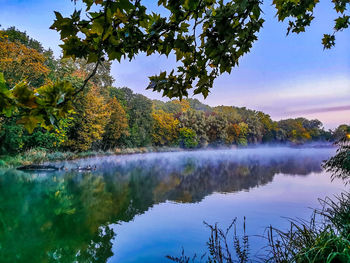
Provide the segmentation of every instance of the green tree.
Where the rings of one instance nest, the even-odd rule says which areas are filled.
[[[188,100],[186,99],[182,99],[184,100],[173,100],[165,102],[160,101],[158,100],[154,100],[153,103],[155,110],[162,110],[165,112],[173,114],[176,116],[177,116],[182,113],[185,112],[190,109],[190,105]]]
[[[36,51],[40,53],[44,53],[45,51],[41,43],[27,35],[27,33],[19,30],[14,27],[10,27],[2,30],[3,32],[7,37],[8,41],[13,42],[17,42],[22,44],[31,49],[35,49]]]
[[[129,122],[129,132],[130,136],[121,136],[120,141],[120,145],[128,147],[136,147],[147,146],[151,144],[152,140],[152,128],[153,126],[152,109],[153,104],[151,100],[144,96],[140,94],[134,94],[132,90],[128,88],[124,87],[125,88],[109,88],[109,92],[111,97],[116,97],[118,101],[122,104],[127,114]]]
[[[208,133],[209,126],[208,125],[207,117],[206,117],[204,112],[200,111],[193,110],[189,110],[189,111],[183,113],[179,118],[180,124],[180,128],[186,128],[190,129],[195,132],[196,136],[196,140],[200,147],[201,146],[207,146],[208,142],[209,142]]]
[[[193,130],[189,128],[184,127],[179,129],[179,145],[184,148],[194,148],[198,145],[196,132]]]
[[[56,18],[51,28],[56,30],[60,33],[64,58],[86,59],[87,63],[95,63],[82,85],[73,93],[66,94],[63,99],[57,104],[46,106],[52,108],[60,108],[77,97],[78,93],[85,89],[103,62],[124,59],[133,60],[141,51],[148,55],[157,54],[168,56],[171,52],[175,56],[178,62],[178,67],[170,72],[162,72],[158,75],[150,77],[149,89],[163,93],[164,96],[181,98],[189,95],[189,90],[193,88],[193,93],[207,97],[215,79],[225,72],[230,73],[233,67],[237,66],[240,58],[250,50],[264,21],[261,17],[261,8],[262,2],[258,0],[240,1],[205,0],[183,0],[179,1],[159,0],[158,5],[167,11],[158,13],[149,12],[141,0],[134,1],[126,0],[116,2],[111,0],[82,0],[84,8],[79,11],[75,10],[70,17],[64,17],[59,12],[55,12]],[[273,3],[277,10],[277,16],[279,20],[289,20],[289,26],[287,32],[303,32],[313,19],[313,11],[319,0],[293,1],[274,0]],[[338,0],[333,2],[334,8],[340,15],[335,21],[333,34],[325,34],[322,42],[325,48],[331,48],[335,42],[335,33],[344,30],[349,26],[350,20],[348,13],[349,0]],[[16,37],[27,43],[28,38],[22,35]],[[4,39],[4,34],[0,32],[0,38]],[[5,98],[10,94],[2,93]],[[15,103],[13,107],[22,107]],[[0,112],[4,108],[0,104]]]
[[[208,133],[208,140],[210,144],[218,145],[223,144],[225,143],[227,135],[226,132],[226,128],[228,124],[227,120],[225,119],[223,115],[214,113],[212,113],[207,117]]]
[[[146,97],[140,94],[135,94],[129,103],[129,127],[131,128],[130,135],[130,139],[133,145],[140,147],[141,146],[147,146],[151,144],[152,140],[152,129],[153,125],[152,110],[152,101]]]
[[[276,135],[278,131],[278,127],[277,122],[273,121],[269,115],[259,111],[257,114],[258,117],[263,127],[263,134],[262,141],[265,142],[271,142],[275,140],[276,139]]]
[[[345,124],[341,124],[343,125],[339,125],[333,132],[333,137],[335,141],[338,141],[346,137],[346,136],[349,132],[350,128],[350,126]]]
[[[337,134],[336,135],[340,137],[336,143],[338,147],[337,152],[333,157],[326,161],[324,165],[328,172],[331,172],[333,179],[337,177],[343,179],[347,185],[350,181],[349,182],[350,174],[350,126],[345,125],[341,125],[336,130]],[[347,211],[349,206],[347,205]]]
[[[236,108],[231,106],[218,106],[214,108],[214,112],[219,113],[217,114],[222,114],[226,118],[228,122],[232,124],[237,123],[238,123],[241,121],[241,117]]]
[[[257,111],[247,109],[245,107],[241,108],[237,108],[238,112],[239,113],[241,117],[243,122],[248,125],[247,133],[246,136],[248,143],[253,143],[253,144],[257,143],[261,143],[264,135],[264,128],[262,122],[261,122]]]
[[[278,127],[283,130],[284,130],[287,141],[288,140],[294,143],[302,143],[311,140],[311,136],[309,132],[303,125],[303,118],[299,118],[295,119],[290,119],[282,120],[278,122]]]
[[[23,136],[25,132],[25,128],[21,125],[17,125],[16,123],[16,119],[14,116],[3,121],[1,125],[0,134],[0,154],[9,154],[18,153],[23,150],[25,143]]]

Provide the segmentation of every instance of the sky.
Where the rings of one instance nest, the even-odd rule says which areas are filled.
[[[279,22],[275,16],[276,12],[272,5],[272,0],[264,2],[263,9],[265,22],[250,53],[244,56],[240,61],[239,67],[232,70],[231,74],[223,74],[216,80],[209,96],[204,100],[202,96],[194,96],[199,100],[212,106],[221,105],[231,105],[259,110],[269,114],[275,120],[302,116],[310,119],[317,118],[322,121],[327,129],[334,128],[340,124],[345,123],[350,124],[350,29],[336,35],[336,46],[330,50],[323,50],[321,40],[324,33],[331,33],[337,13],[333,10],[331,0],[321,0],[314,12],[315,19],[305,33],[286,35],[287,24]],[[0,24],[2,28],[14,26],[41,42],[45,48],[51,48],[57,58],[61,55],[59,34],[55,31],[49,29],[54,19],[54,11],[58,11],[65,15],[71,14],[74,9],[74,4],[69,0],[0,0]],[[125,86],[152,99],[168,100],[160,94],[145,89],[149,83],[148,77],[157,74],[161,71],[168,70],[175,66],[175,58],[171,56],[167,59],[158,55],[146,56],[142,54],[132,61],[113,62],[112,74],[115,79],[114,85],[119,87]],[[151,11],[156,7],[157,0],[144,0]]]

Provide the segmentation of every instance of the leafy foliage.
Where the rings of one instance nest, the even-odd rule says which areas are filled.
[[[153,120],[153,131],[152,135],[153,139],[153,143],[156,145],[164,146],[165,145],[172,145],[177,144],[179,131],[178,132],[179,126],[179,120],[174,118],[172,114],[171,113],[167,113],[162,110],[157,110],[152,113]]]
[[[336,155],[332,157],[328,160],[325,162],[324,166],[326,170],[332,173],[333,178],[340,178],[342,179],[347,183],[345,184],[349,183],[350,173],[350,127],[348,126],[347,125],[345,132],[346,132],[339,141],[335,142],[338,147]],[[341,127],[337,129],[342,129],[346,127],[342,126],[339,126]]]
[[[65,145],[75,151],[85,151],[90,149],[95,141],[102,140],[105,128],[112,113],[108,110],[108,106],[104,102],[104,98],[100,95],[95,87],[92,87],[79,101],[75,106],[74,110],[75,114],[72,127],[69,132],[69,139]]]
[[[184,127],[179,129],[179,143],[181,147],[186,148],[195,148],[198,144],[197,139],[197,135],[195,131],[190,128],[189,128]]]
[[[128,125],[128,121],[125,110],[123,108],[115,97],[108,102],[108,108],[110,109],[106,109],[110,112],[110,117],[105,129],[103,136],[103,148],[106,149],[111,149],[117,147],[118,143],[118,139],[123,135],[129,136]]]
[[[72,109],[72,105],[71,102],[61,104],[65,97],[69,97],[73,94],[74,90],[69,82],[62,82],[54,84],[48,84],[39,88],[34,90],[28,86],[27,82],[19,82],[14,88],[10,90],[7,89],[2,73],[0,73],[0,87],[1,99],[0,112],[6,116],[9,117],[18,110],[16,105],[20,105],[22,109],[20,113],[21,118],[18,121],[19,124],[23,124],[26,129],[31,133],[36,128],[38,124],[47,129],[51,129],[56,124],[56,120],[67,117],[70,113]]]
[[[284,21],[285,19],[289,19],[289,23],[287,33],[293,32],[297,33],[304,32],[306,27],[310,25],[313,19],[314,19],[313,12],[316,6],[320,1],[318,0],[307,0],[303,1],[297,0],[286,0],[288,1],[280,0],[273,0],[273,4],[277,10],[277,16],[280,21]],[[340,15],[335,19],[334,32],[331,34],[324,34],[322,41],[322,45],[323,45],[325,49],[331,49],[335,44],[335,34],[349,27],[350,23],[350,16],[346,14],[348,10],[350,2],[349,0],[333,0],[334,10]]]
[[[38,52],[37,50],[26,47],[25,45],[17,42],[12,42],[6,39],[0,40],[0,72],[3,72],[4,76],[6,79],[8,87],[14,87],[16,83],[24,80],[34,87],[38,87],[43,84],[50,70],[45,66],[45,59],[44,55]]]
[[[0,146],[2,154],[15,154],[39,147],[51,151],[63,150],[67,151],[112,150],[116,148],[126,148],[150,146],[170,146],[179,145],[185,148],[230,145],[244,146],[250,144],[279,142],[296,144],[319,140],[330,140],[346,135],[346,126],[341,126],[333,132],[323,130],[321,121],[301,118],[278,121],[271,120],[270,116],[262,112],[231,106],[220,106],[212,108],[196,99],[173,100],[165,102],[151,100],[140,94],[136,94],[128,88],[116,88],[111,86],[113,79],[110,74],[111,63],[107,61],[100,62],[101,67],[96,68],[85,60],[64,58],[56,60],[43,55],[46,51],[41,49],[39,44],[32,40],[24,33],[11,29],[6,41],[25,49],[34,46],[33,52],[41,51],[43,65],[50,64],[43,86],[37,87],[20,80],[12,89],[5,81],[4,77],[0,72]],[[86,88],[81,89],[85,82]]]
[[[174,2],[165,0],[158,1],[158,5],[167,10],[170,16],[147,12],[147,8],[139,1],[99,1],[83,0],[86,6],[84,12],[76,11],[69,17],[64,17],[56,11],[56,19],[51,27],[60,33],[63,44],[64,57],[85,58],[89,62],[95,62],[99,64],[106,57],[110,60],[116,60],[120,62],[123,57],[132,60],[139,52],[144,52],[148,55],[156,53],[167,56],[173,51],[179,66],[169,73],[163,72],[156,76],[150,77],[150,84],[148,88],[163,93],[164,96],[181,98],[188,95],[188,90],[195,86],[194,94],[202,94],[206,98],[215,78],[225,72],[231,72],[232,67],[238,65],[239,58],[250,50],[253,42],[257,39],[256,35],[262,26],[264,20],[260,17],[261,13],[259,0],[223,2],[225,1],[199,0]],[[93,4],[98,7],[91,11]]]

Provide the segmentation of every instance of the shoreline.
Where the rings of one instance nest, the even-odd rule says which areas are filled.
[[[115,155],[121,155],[142,154],[156,152],[175,152],[184,151],[185,149],[178,147],[140,147],[136,148],[128,148],[122,149],[118,148],[113,150],[105,151],[95,151],[77,152],[78,153],[71,152],[50,152],[40,149],[33,149],[20,154],[14,155],[0,155],[0,168],[14,168],[25,165],[52,163],[63,161],[68,161],[88,158],[93,157],[101,157]]]
[[[335,146],[331,143],[320,142],[318,143],[314,143],[296,144],[262,144],[243,146],[237,146],[235,145],[223,147],[205,147],[190,149],[186,149],[178,147],[171,147],[165,146],[159,147],[155,146],[131,148],[117,148],[113,150],[105,151],[98,150],[100,151],[72,152],[50,152],[43,149],[32,149],[20,154],[12,155],[0,155],[0,168],[14,168],[25,165],[52,163],[63,161],[68,161],[88,158],[93,157],[101,157],[115,155],[124,155],[139,154],[163,152],[176,152],[187,151],[223,149],[248,149],[266,147],[271,147],[269,148],[278,147],[303,148],[331,148]]]

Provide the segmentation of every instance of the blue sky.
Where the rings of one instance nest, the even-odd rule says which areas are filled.
[[[206,100],[199,96],[195,97],[210,105],[229,105],[242,106],[266,112],[276,121],[282,118],[303,116],[309,118],[318,118],[324,123],[326,128],[332,128],[342,123],[350,123],[350,30],[337,34],[336,48],[324,51],[321,42],[322,34],[332,32],[333,22],[337,15],[332,8],[331,0],[321,0],[315,11],[315,19],[307,32],[297,35],[286,36],[286,23],[278,23],[271,1],[266,1],[263,7],[265,22],[264,27],[259,34],[259,39],[254,45],[250,53],[241,59],[239,67],[234,69],[231,74],[224,74],[215,81],[214,87]],[[0,0],[0,24],[4,27],[15,26],[21,30],[27,31],[30,36],[42,42],[44,47],[53,49],[56,56],[60,56],[59,36],[56,32],[49,29],[54,17],[53,10],[69,15],[75,7],[70,0]],[[112,74],[116,80],[114,86],[126,86],[151,98],[162,99],[161,94],[144,90],[148,83],[148,76],[157,74],[162,70],[172,68],[175,64],[175,59],[156,56],[147,57],[141,54],[132,62],[124,61],[120,64],[113,63]],[[149,0],[147,4],[151,8],[155,6],[156,0]]]

